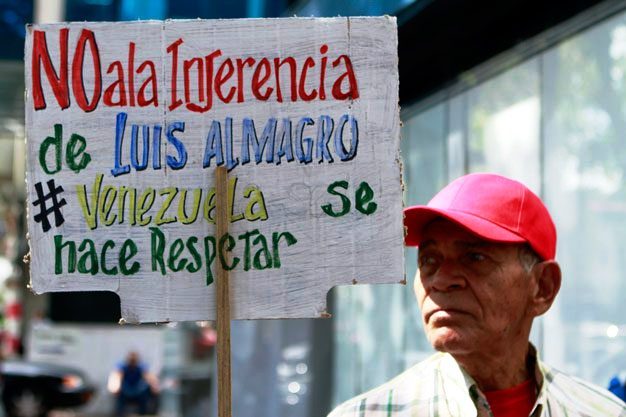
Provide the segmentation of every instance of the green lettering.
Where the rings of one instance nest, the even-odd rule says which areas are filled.
[[[255,269],[260,270],[266,269],[272,267],[272,260],[265,236],[262,233],[253,240],[253,244],[256,245],[260,243],[262,247],[256,252],[254,256],[253,263]],[[264,258],[264,262],[260,261],[262,256]]]
[[[60,171],[62,167],[61,164],[62,131],[62,124],[54,124],[54,137],[48,136],[42,143],[40,147],[39,154],[39,161],[41,166],[45,173],[51,175],[56,173]],[[46,160],[46,156],[51,145],[55,147],[55,166],[53,169],[49,169]]]
[[[62,261],[63,260],[62,253],[63,250],[66,246],[68,249],[68,268],[67,272],[71,273],[75,272],[76,268],[76,244],[72,241],[68,241],[63,244],[63,235],[54,235],[55,257],[55,275],[63,274],[63,270]]]
[[[329,203],[321,206],[322,210],[328,215],[332,217],[340,217],[348,213],[350,209],[351,204],[349,198],[344,195],[336,190],[338,188],[348,189],[348,181],[337,181],[329,185],[327,189],[327,193],[340,197],[342,202],[342,206],[341,211],[337,212],[334,211],[332,205]]]
[[[213,261],[214,262],[216,255],[216,239],[212,236],[206,236],[204,239],[204,251],[206,266],[206,284],[207,286],[213,283],[213,275],[211,269]]]
[[[98,274],[98,261],[97,254],[94,242],[90,239],[85,239],[80,245],[78,249],[80,253],[86,249],[88,250],[80,256],[78,263],[78,272],[83,273],[89,273],[92,275]],[[87,267],[87,262],[89,262],[90,267]]]
[[[371,188],[367,182],[361,182],[355,194],[356,203],[355,204],[355,208],[360,212],[366,215],[373,214],[377,209],[377,203],[373,202],[374,192]]]
[[[174,272],[178,272],[184,269],[188,261],[186,258],[181,259],[176,265],[177,260],[183,251],[185,246],[182,239],[178,238],[180,239],[176,239],[170,247],[168,261],[168,265],[170,269]]]
[[[83,169],[88,165],[91,160],[91,157],[89,153],[83,153],[86,148],[86,142],[85,138],[77,134],[72,134],[66,148],[66,162],[70,169],[76,173]],[[80,161],[77,163],[75,159],[81,155]],[[75,148],[78,146],[78,149]]]
[[[259,230],[255,228],[255,230],[248,232],[238,236],[238,240],[245,240],[244,251],[244,271],[249,271],[251,267],[251,252],[250,250],[251,246],[250,241],[250,237],[254,235],[259,234]]]
[[[274,232],[272,235],[272,249],[273,259],[274,265],[273,263],[273,268],[278,269],[281,267],[281,264],[279,252],[279,245],[280,239],[284,237],[288,247],[296,243],[297,243],[297,239],[289,232],[281,232],[283,233]]]
[[[107,268],[106,263],[107,250],[110,248],[114,248],[115,244],[113,240],[107,240],[104,244],[102,249],[101,252],[101,260],[100,258],[101,268],[102,272],[107,275],[117,275],[118,271],[117,267],[110,268],[112,269]]]
[[[200,269],[202,260],[200,255],[195,246],[198,240],[194,235],[188,239],[186,244],[187,248],[191,254],[195,263],[189,262],[186,269],[190,272],[193,273],[197,272]]]
[[[239,258],[234,257],[231,265],[227,265],[227,260],[224,251],[231,251],[235,246],[235,240],[228,232],[220,238],[219,243],[219,254],[220,262],[225,271],[229,271],[234,269],[239,262]],[[227,245],[225,248],[225,243]]]
[[[121,273],[126,276],[135,274],[140,268],[140,264],[136,260],[128,269],[127,262],[135,256],[138,252],[137,246],[132,239],[126,239],[123,244],[119,256],[119,262]]]
[[[165,263],[163,258],[165,247],[165,236],[158,228],[154,227],[150,227],[151,235],[151,259],[152,271],[157,271],[157,268],[160,268],[162,275],[166,275]]]

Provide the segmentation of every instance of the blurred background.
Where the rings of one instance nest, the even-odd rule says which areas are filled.
[[[3,357],[70,365],[83,371],[97,391],[84,408],[66,413],[90,416],[109,415],[114,402],[106,390],[107,375],[129,350],[136,350],[161,381],[159,416],[215,416],[214,331],[209,322],[130,326],[119,326],[119,300],[114,293],[60,293],[35,296],[28,290],[29,273],[21,258],[28,252],[25,225],[24,62],[24,25],[29,22],[134,20],[139,19],[374,15],[389,14],[398,16],[402,137],[406,205],[423,204],[448,181],[468,172],[491,171],[524,181],[547,202],[557,224],[559,239],[557,257],[564,270],[563,288],[554,308],[534,325],[532,338],[544,360],[556,367],[606,387],[612,377],[626,375],[626,9],[625,1],[585,1],[549,2],[534,0],[475,1],[465,0],[231,0],[0,0],[0,281],[0,345]],[[432,353],[423,333],[412,289],[416,263],[416,250],[406,250],[407,285],[337,287],[328,296],[332,320],[270,320],[233,322],[233,414],[237,417],[323,417],[335,405],[382,382]]]

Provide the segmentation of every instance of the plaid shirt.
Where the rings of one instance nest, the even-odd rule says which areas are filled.
[[[426,360],[414,366],[387,383],[373,390],[349,400],[335,409],[328,417],[493,417],[485,396],[478,388],[475,382],[457,363],[450,354],[438,353]],[[540,361],[531,345],[532,352],[535,358],[535,375],[540,387],[537,400],[529,417],[626,417],[626,404],[606,390],[555,370]]]

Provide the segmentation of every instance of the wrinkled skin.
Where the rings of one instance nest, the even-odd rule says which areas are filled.
[[[529,377],[526,362],[529,334],[534,317],[544,313],[550,306],[560,286],[560,271],[555,261],[540,262],[528,271],[520,260],[522,245],[486,241],[452,222],[438,218],[424,227],[419,248],[418,271],[415,281],[415,290],[427,337],[435,349],[450,353],[476,380],[483,389],[503,389],[520,383]]]

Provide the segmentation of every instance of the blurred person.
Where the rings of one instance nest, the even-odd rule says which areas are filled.
[[[159,390],[158,380],[155,375],[149,372],[147,366],[140,361],[139,354],[135,351],[130,351],[123,362],[119,363],[114,371],[109,375],[107,387],[109,391],[116,396],[116,400],[115,415],[119,417],[126,415],[128,406],[132,404],[136,404],[138,414],[143,415],[147,414],[149,409],[150,401],[154,399]]]
[[[542,362],[529,339],[532,321],[549,310],[561,286],[561,269],[555,260],[557,232],[548,210],[537,196],[519,182],[495,174],[470,174],[455,180],[438,193],[426,206],[413,206],[405,209],[406,246],[419,246],[418,267],[414,287],[427,339],[438,352],[383,385],[344,403],[331,412],[330,417],[473,417],[592,417],[626,417],[626,404],[607,391],[557,370]]]
[[[621,373],[613,376],[609,382],[608,389],[619,398],[626,401],[626,371]]]

